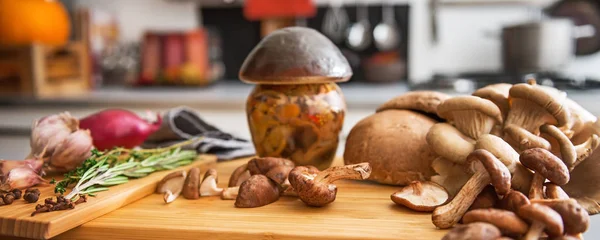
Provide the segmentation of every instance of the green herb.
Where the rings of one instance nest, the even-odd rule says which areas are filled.
[[[51,184],[55,184],[56,182],[55,178],[53,178],[48,182]]]
[[[136,150],[120,148],[116,148],[107,152],[103,152],[93,149],[90,157],[79,167],[65,174],[63,180],[56,183],[55,189],[55,193],[64,194],[69,186],[74,186],[71,192],[64,198],[71,199],[81,194],[95,197],[95,193],[108,190],[108,187],[122,184],[127,182],[132,178],[139,178],[144,177],[156,171],[167,170],[190,164],[196,159],[197,155],[196,151],[192,150],[182,150],[181,147],[197,140],[196,138],[188,141],[165,148]]]

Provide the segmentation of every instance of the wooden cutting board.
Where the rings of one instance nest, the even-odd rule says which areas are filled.
[[[336,201],[326,207],[318,208],[308,207],[297,198],[285,197],[274,203],[260,208],[242,209],[234,207],[234,201],[222,200],[218,197],[204,197],[197,200],[188,200],[181,198],[170,204],[165,204],[159,194],[154,194],[96,219],[56,237],[56,239],[79,239],[94,240],[117,239],[237,239],[441,239],[446,231],[436,229],[431,222],[431,215],[427,213],[418,213],[396,205],[390,199],[390,195],[398,188],[371,183],[352,181],[341,181],[336,183],[339,187]],[[238,166],[248,160],[244,159],[216,164],[219,174],[220,186],[225,187],[230,174]],[[341,165],[342,159],[336,159],[334,164]]]
[[[36,204],[29,204],[22,199],[16,200],[10,205],[0,206],[0,235],[0,239],[4,239],[10,236],[15,237],[21,237],[39,239],[48,239],[108,213],[147,196],[152,194],[156,187],[157,182],[161,180],[165,175],[173,171],[187,169],[193,166],[199,166],[203,171],[212,166],[214,167],[216,162],[216,157],[211,155],[201,155],[194,163],[171,171],[162,171],[154,173],[146,177],[134,180],[124,184],[112,187],[107,191],[98,193],[96,197],[89,197],[87,203],[82,204],[71,210],[42,213],[34,216],[30,216],[35,209]],[[54,189],[53,184],[45,187],[39,187],[41,194],[38,203],[43,203],[44,199],[48,197],[54,196]]]

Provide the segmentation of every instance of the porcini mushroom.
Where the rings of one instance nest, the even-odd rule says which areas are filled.
[[[228,187],[234,187],[239,186],[242,182],[246,180],[251,176],[249,171],[247,168],[247,164],[243,164],[234,170],[234,171],[231,175],[228,183]]]
[[[504,140],[497,136],[489,134],[481,135],[475,145],[475,149],[484,149],[496,156],[509,170],[512,176],[511,183],[512,188],[525,193],[529,191],[531,182],[533,175],[530,171],[519,162],[519,154],[507,143]]]
[[[169,174],[164,177],[159,181],[157,185],[156,192],[163,194],[163,199],[165,203],[170,203],[174,201],[181,193],[183,189],[186,176],[186,171],[180,170],[182,171],[176,171]]]
[[[484,222],[492,224],[498,228],[506,235],[514,236],[518,236],[527,233],[529,225],[514,213],[510,211],[498,209],[489,208],[487,209],[480,209],[472,210],[468,212],[463,216],[462,221],[464,224],[468,224],[476,222]]]
[[[434,225],[442,229],[449,228],[458,222],[473,202],[479,193],[490,183],[494,186],[497,194],[504,195],[510,190],[511,182],[511,176],[507,167],[491,153],[483,149],[477,149],[467,156],[467,160],[466,164],[467,170],[473,174],[457,195],[447,204],[436,208],[433,213],[432,218]]]
[[[455,227],[446,234],[441,240],[449,240],[482,239],[480,240],[487,239],[496,239],[501,237],[501,233],[499,229],[493,225],[488,223],[480,222],[475,223],[467,224]]]
[[[546,182],[548,183],[544,183],[545,189],[545,194],[546,198],[553,199],[570,199],[570,198],[566,192],[559,186],[551,182]]]
[[[223,188],[219,188],[217,185],[218,181],[218,177],[217,172],[215,169],[209,169],[205,174],[202,182],[199,189],[200,191],[200,196],[218,196],[222,194]]]
[[[509,103],[508,98],[510,89],[512,86],[512,84],[502,83],[497,84],[491,84],[484,87],[478,89],[471,94],[475,96],[490,100],[492,102],[498,107],[502,114],[503,119],[506,119],[509,109]]]
[[[545,199],[543,200],[533,200],[532,202],[539,204],[545,205],[551,208],[559,214],[560,214],[564,224],[564,234],[575,235],[585,232],[588,228],[590,223],[590,219],[589,215],[577,201],[573,199]]]
[[[498,107],[492,102],[486,99],[474,96],[458,96],[446,100],[439,105],[437,110],[440,117],[448,120],[460,131],[473,139],[478,139],[481,135],[490,133],[493,127],[503,122],[501,113]]]
[[[444,188],[435,183],[429,181],[425,182],[414,181],[409,185],[392,194],[390,199],[395,203],[416,211],[427,212],[432,212],[436,207],[445,203],[448,199],[448,194]]]
[[[498,206],[499,208],[517,213],[522,206],[530,204],[530,202],[529,198],[519,191],[511,190],[500,200]]]
[[[447,123],[437,123],[430,128],[428,134],[427,132],[426,140],[429,146],[432,150],[443,158],[462,165],[465,162],[466,158],[474,149],[475,140],[465,135],[453,126]]]
[[[198,167],[194,167],[189,170],[189,171],[185,180],[184,185],[182,192],[183,193],[183,197],[187,199],[196,199],[200,197],[199,191],[200,177],[200,170]]]
[[[505,125],[505,132],[504,139],[510,144],[521,150],[530,148],[526,145],[532,142],[538,142],[538,140],[531,139],[532,136],[539,136],[541,126],[545,124],[556,125],[565,135],[569,136],[569,122],[570,114],[567,108],[563,105],[566,95],[562,94],[553,94],[536,85],[524,84],[516,84],[509,90],[509,96],[510,110],[504,123]],[[533,134],[529,136],[522,135],[523,131],[506,131],[509,126],[522,129]]]
[[[563,235],[564,228],[562,219],[560,215],[550,207],[535,203],[530,204],[522,206],[519,210],[518,214],[521,218],[526,219],[532,222],[532,223],[527,233],[524,238],[524,240],[537,240],[540,236],[544,230],[551,237],[555,237]]]
[[[534,171],[535,171],[531,184],[531,188],[529,194],[529,199],[538,199],[543,198],[543,185],[546,179],[560,186],[567,184],[569,182],[570,176],[568,169],[561,159],[557,157],[547,150],[540,148],[534,148],[523,151],[520,156],[520,162],[526,167]]]
[[[279,189],[276,183],[271,180],[263,175],[253,175],[247,180],[242,183],[239,188],[239,192],[236,198],[235,207],[242,208],[251,208],[264,206],[274,202],[278,200],[280,195]]]
[[[306,204],[309,206],[319,207],[327,205],[335,200],[337,192],[337,186],[332,183],[338,180],[345,179],[367,179],[371,173],[371,169],[368,163],[360,163],[358,164],[331,167],[315,174],[309,168],[301,166],[294,168],[289,174],[289,180],[291,185],[298,194],[299,198]]]

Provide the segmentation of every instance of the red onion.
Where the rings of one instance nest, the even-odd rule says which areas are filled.
[[[161,116],[157,114],[157,121],[153,123],[149,123],[134,113],[123,109],[108,109],[80,119],[80,129],[90,129],[93,140],[93,143],[96,148],[102,151],[116,147],[132,148],[138,146],[144,142],[149,135],[158,130],[162,122]]]

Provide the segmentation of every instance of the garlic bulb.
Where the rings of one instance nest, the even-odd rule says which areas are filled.
[[[31,151],[30,157],[37,156],[42,159],[45,156],[38,156],[45,150],[45,155],[50,156],[52,155],[59,144],[72,133],[78,129],[79,120],[71,116],[69,112],[66,112],[58,114],[44,117],[38,120],[33,123],[31,137],[30,141]]]
[[[57,170],[64,171],[68,171],[72,170],[76,168],[91,155],[91,151],[93,148],[93,144],[91,135],[89,130],[82,130],[80,129],[67,136],[62,142],[58,144],[54,150],[54,152],[49,159],[49,165]]]

